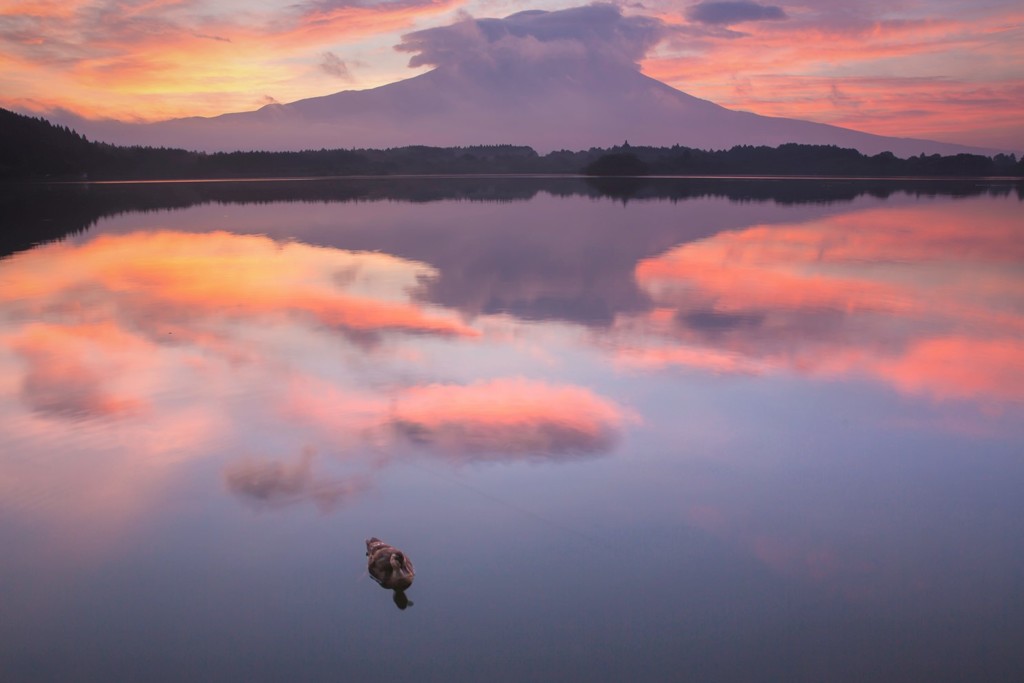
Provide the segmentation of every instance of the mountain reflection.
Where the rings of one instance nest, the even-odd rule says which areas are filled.
[[[653,309],[639,316],[623,315],[617,321],[616,357],[627,366],[652,369],[673,366],[692,366],[720,372],[763,372],[787,370],[814,375],[864,374],[886,381],[899,390],[943,399],[1018,400],[1024,398],[1024,293],[1019,270],[1024,256],[1017,207],[1003,207],[1003,211],[979,213],[969,202],[954,205],[890,208],[853,213],[790,226],[753,226],[685,244],[636,264],[636,279],[653,300]]]

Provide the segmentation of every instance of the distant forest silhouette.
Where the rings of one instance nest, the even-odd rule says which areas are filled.
[[[728,150],[702,150],[676,146],[666,148],[623,145],[579,151],[558,150],[542,156],[530,147],[509,145],[446,147],[411,146],[385,149],[327,149],[292,152],[257,152],[204,153],[171,148],[127,147],[91,141],[66,126],[0,109],[0,180],[146,180],[395,175],[518,174],[580,174],[599,177],[667,175],[710,176],[983,177],[996,176],[1024,177],[1024,158],[1019,160],[1012,154],[1000,154],[990,157],[969,154],[917,156],[903,159],[887,152],[867,157],[856,150],[824,145],[786,144],[775,147],[736,146]]]

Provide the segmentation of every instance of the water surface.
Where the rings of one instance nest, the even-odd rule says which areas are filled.
[[[568,680],[1012,680],[1024,674],[1024,496],[1024,221],[1019,187],[990,184],[661,180],[622,186],[523,178],[35,187],[6,194],[5,256],[0,264],[0,678],[7,680]],[[407,551],[418,571],[405,611],[365,574],[364,539],[375,535]]]

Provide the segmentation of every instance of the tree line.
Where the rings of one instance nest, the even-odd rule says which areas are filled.
[[[0,180],[132,180],[383,175],[478,174],[580,174],[594,176],[717,175],[910,177],[947,176],[973,177],[996,176],[1024,177],[1024,157],[1020,161],[1013,154],[981,155],[921,155],[904,159],[887,152],[868,157],[856,150],[827,145],[736,146],[727,150],[702,150],[679,146],[651,147],[623,145],[577,151],[561,150],[541,155],[528,146],[500,145],[457,147],[410,146],[384,149],[327,149],[286,152],[250,151],[207,153],[181,149],[115,145],[92,141],[66,126],[0,109]]]

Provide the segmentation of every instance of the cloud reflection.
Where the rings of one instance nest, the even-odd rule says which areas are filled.
[[[764,512],[748,502],[746,506],[723,507],[704,503],[691,504],[682,515],[688,524],[718,538],[752,557],[776,574],[790,578],[810,581],[839,589],[849,598],[864,597],[872,576],[879,570],[872,561],[849,551],[843,552],[833,540],[820,538],[806,532],[801,533],[789,528],[784,533],[764,517]]]
[[[457,460],[503,459],[510,457],[530,457],[561,458],[610,451],[627,416],[621,408],[583,388],[521,379],[500,379],[464,386],[435,384],[409,388],[399,394],[387,423],[401,439]]]
[[[307,448],[295,460],[287,462],[259,459],[246,459],[231,464],[224,470],[224,481],[227,489],[238,496],[255,504],[273,507],[285,506],[310,501],[326,512],[334,510],[348,499],[367,490],[370,485],[365,477],[352,477],[333,479],[317,476],[313,471],[314,452]]]
[[[445,356],[477,342],[482,333],[449,308],[424,303],[422,293],[437,271],[420,262],[369,251],[349,251],[251,235],[158,230],[46,245],[3,261],[4,288],[0,289],[0,433],[4,442],[26,444],[30,474],[16,478],[33,481],[46,470],[44,452],[67,452],[60,471],[78,472],[80,459],[96,461],[87,489],[67,496],[67,505],[95,499],[98,490],[130,513],[144,507],[147,494],[164,486],[179,463],[232,457],[221,469],[225,490],[256,507],[276,508],[308,502],[329,513],[371,488],[376,470],[419,450],[457,462],[489,460],[557,460],[609,452],[630,417],[624,409],[583,387],[516,378],[497,378],[469,384],[409,380],[434,360],[455,367]],[[310,442],[310,424],[333,452],[329,459],[305,449],[294,459],[237,458],[266,429],[295,453]],[[0,504],[32,509],[32,501],[6,497],[0,490]],[[0,484],[14,466],[0,459]],[[345,466],[345,476],[329,475],[335,466]]]
[[[334,445],[350,449],[369,443],[382,458],[390,458],[394,451],[410,447],[455,462],[535,460],[555,461],[608,452],[615,445],[625,425],[637,419],[631,412],[583,387],[518,378],[500,378],[463,385],[435,383],[402,387],[379,393],[345,391],[313,378],[304,378],[293,386],[283,406],[287,417],[317,426]]]
[[[906,393],[927,394],[939,399],[971,398],[986,401],[1019,401],[1024,399],[1024,342],[1019,338],[986,339],[968,336],[928,339],[914,344],[900,357],[891,361],[880,361],[873,370]]]
[[[436,273],[429,266],[377,253],[353,252],[222,232],[199,234],[160,231],[101,237],[80,246],[60,244],[38,248],[5,265],[11,284],[0,293],[0,304],[19,308],[21,313],[54,317],[62,321],[103,314],[162,339],[168,332],[190,333],[195,341],[210,331],[194,321],[203,318],[280,321],[295,317],[365,338],[376,339],[382,332],[395,331],[454,336],[477,336],[477,332],[452,315],[412,302],[411,295]]]
[[[953,205],[934,205],[866,211],[792,226],[754,226],[682,245],[636,265],[636,280],[656,303],[656,309],[640,316],[620,316],[616,325],[622,342],[615,355],[624,366],[651,369],[676,365],[696,367],[718,372],[761,373],[782,370],[822,376],[862,374],[884,380],[901,391],[941,399],[1024,400],[1024,315],[1024,290],[1018,268],[1023,257],[1014,205],[1003,211],[973,212],[969,201]]]
[[[26,327],[11,339],[10,346],[28,366],[22,382],[22,397],[33,411],[57,417],[79,418],[110,417],[135,414],[146,408],[146,401],[117,385],[117,376],[123,372],[140,370],[138,361],[143,357],[138,352],[147,344],[109,324],[62,326],[35,324]]]

